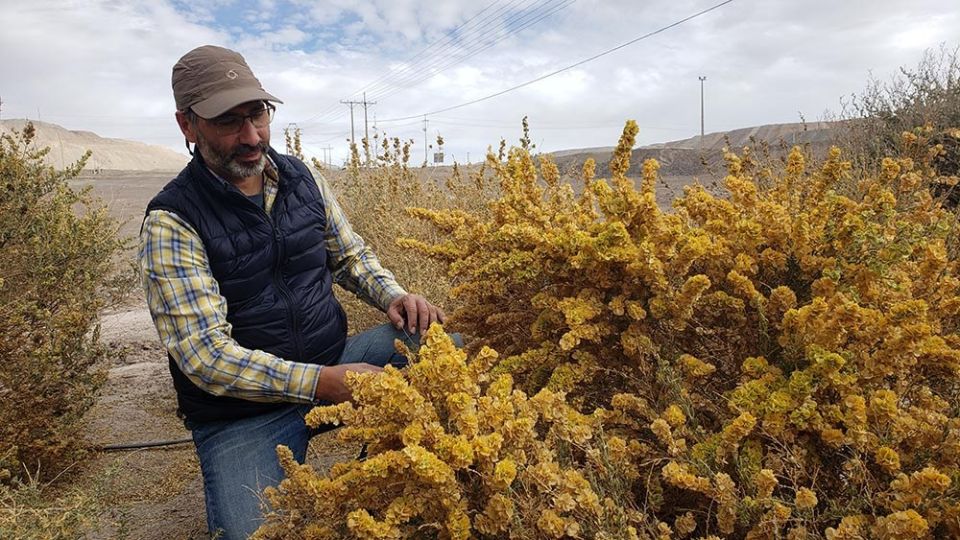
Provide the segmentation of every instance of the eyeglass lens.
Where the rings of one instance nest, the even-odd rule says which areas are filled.
[[[229,114],[218,117],[212,120],[221,135],[227,135],[234,134],[242,130],[243,124],[248,117],[255,128],[261,128],[266,127],[272,120],[274,108],[268,105],[262,108],[245,115]]]

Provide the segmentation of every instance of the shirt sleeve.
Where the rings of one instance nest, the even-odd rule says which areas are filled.
[[[148,306],[162,342],[181,371],[198,387],[212,394],[265,402],[288,401],[313,402],[316,385],[322,366],[288,361],[268,353],[240,346],[231,336],[232,327],[226,318],[227,304],[212,273],[202,241],[190,225],[171,212],[156,210],[149,213],[143,222],[138,253],[142,280]]]
[[[408,293],[398,284],[393,274],[381,266],[379,259],[365,243],[362,237],[355,233],[338,203],[332,190],[323,176],[317,173],[317,183],[324,201],[327,221],[326,248],[328,252],[328,263],[335,281],[344,288],[352,292],[369,304],[385,311],[394,298]]]

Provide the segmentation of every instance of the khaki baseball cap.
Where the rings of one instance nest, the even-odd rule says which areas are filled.
[[[282,103],[279,99],[266,92],[245,61],[242,55],[229,49],[211,45],[205,45],[188,52],[174,65],[172,73],[172,84],[177,110],[182,111],[191,109],[200,117],[209,119],[220,115],[238,105],[252,101],[263,100]]]

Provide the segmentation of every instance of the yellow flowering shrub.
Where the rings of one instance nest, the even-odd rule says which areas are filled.
[[[381,374],[348,375],[355,402],[316,408],[307,416],[308,425],[343,424],[338,435],[342,440],[369,444],[369,458],[336,465],[327,477],[318,475],[310,466],[296,463],[288,449],[279,446],[278,452],[287,476],[277,489],[267,489],[266,497],[276,510],[257,534],[257,538],[344,538],[383,539],[421,536],[465,539],[479,536],[532,538],[595,537],[604,533],[622,535],[622,525],[640,517],[617,504],[616,499],[595,489],[595,484],[608,488],[630,463],[631,450],[623,449],[614,457],[602,443],[599,414],[584,415],[567,404],[563,394],[544,389],[531,397],[515,386],[510,374],[491,375],[491,368],[499,355],[487,347],[469,359],[435,323],[427,333],[417,357],[405,371],[389,367]],[[598,484],[598,477],[606,478],[610,481]]]
[[[443,266],[437,261],[426,260],[422,255],[397,246],[395,240],[399,235],[414,235],[427,239],[438,238],[428,225],[406,217],[405,208],[411,206],[449,209],[453,208],[476,213],[484,212],[483,202],[496,194],[496,186],[485,182],[484,167],[463,170],[455,164],[449,177],[438,172],[439,168],[414,166],[410,165],[412,141],[376,136],[368,147],[353,146],[349,166],[343,170],[331,169],[314,159],[314,168],[326,178],[339,204],[351,219],[353,229],[390,269],[408,290],[424,295],[437,305],[447,308],[450,284],[443,274]],[[382,323],[382,314],[351,293],[335,287],[339,299],[347,314],[352,333]],[[372,163],[368,167],[362,161],[369,149]],[[300,141],[294,132],[291,149],[295,150]]]
[[[960,535],[960,415],[960,335],[957,220],[926,188],[943,181],[929,165],[942,151],[924,128],[903,135],[901,154],[883,159],[876,175],[854,174],[838,148],[816,165],[795,147],[780,167],[750,152],[728,153],[724,197],[692,185],[666,212],[655,203],[658,163],[645,161],[638,187],[626,175],[637,126],[628,122],[610,165],[611,180],[595,179],[593,163],[585,165],[581,191],[564,182],[547,157],[536,161],[524,147],[487,160],[502,192],[483,215],[457,210],[411,210],[437,228],[440,241],[402,240],[400,244],[445,263],[459,307],[453,321],[471,340],[471,355],[454,349],[435,328],[412,367],[354,379],[356,403],[315,410],[311,423],[342,422],[341,437],[370,445],[367,461],[339,465],[322,478],[282,454],[289,478],[269,496],[276,510],[261,533],[261,538],[392,537],[489,538],[940,538]]]

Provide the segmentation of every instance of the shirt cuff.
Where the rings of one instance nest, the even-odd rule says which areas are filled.
[[[386,285],[380,297],[383,301],[381,308],[382,311],[386,312],[390,304],[397,298],[408,294],[407,291],[398,285]]]
[[[297,362],[293,364],[288,377],[286,395],[292,400],[305,403],[313,403],[315,400],[315,392],[320,373],[323,367],[322,365]]]

